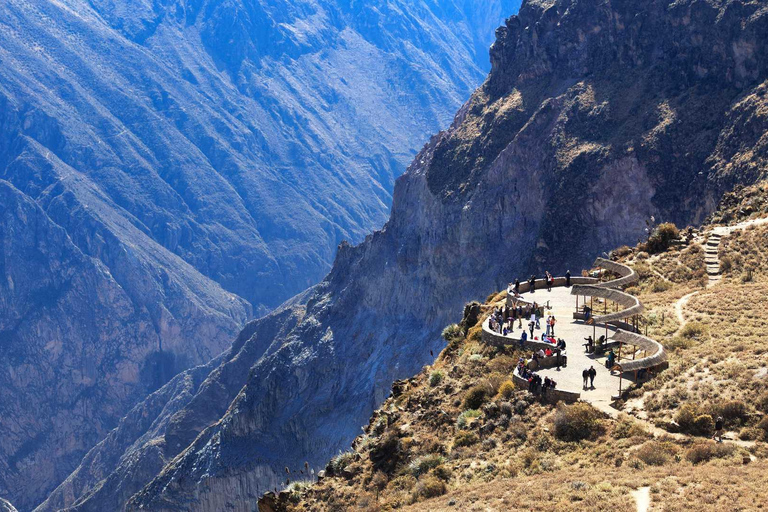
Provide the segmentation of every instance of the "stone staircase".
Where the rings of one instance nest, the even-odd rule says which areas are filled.
[[[709,279],[708,286],[712,286],[721,280],[720,262],[718,256],[718,251],[722,235],[717,232],[712,232],[708,237],[704,246],[705,254],[705,262],[707,274]]]

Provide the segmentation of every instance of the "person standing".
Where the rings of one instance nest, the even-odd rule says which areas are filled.
[[[561,367],[561,350],[558,346],[556,349],[555,355],[556,353],[557,370],[559,371]]]
[[[546,335],[547,339],[550,335],[551,331],[551,316],[548,316],[546,320]]]
[[[583,389],[587,389],[588,382],[589,376],[589,370],[585,368],[582,373],[583,381]]]
[[[555,329],[556,319],[554,315],[551,315],[551,321],[550,319],[551,327],[551,331],[550,329],[551,335],[552,337],[556,336],[555,333]]]
[[[724,426],[724,421],[722,417],[718,416],[715,422],[715,432],[713,435],[712,440],[716,439],[720,443],[722,442],[722,438]]]
[[[529,289],[530,293],[534,293],[535,291],[535,282],[536,280],[535,275],[531,275],[530,279],[529,280]]]
[[[527,340],[527,333],[524,329],[521,334],[520,342],[520,346],[521,350],[525,348],[525,343]]]
[[[529,325],[530,337],[533,341],[534,337],[534,330],[536,322],[536,317],[535,313],[533,313],[530,318]]]
[[[520,283],[519,279],[515,279],[514,286],[514,292],[516,296],[519,295],[520,291]]]
[[[590,384],[591,389],[595,389],[594,382],[595,377],[597,372],[592,365],[589,370],[589,374]]]
[[[565,275],[566,281],[566,287],[570,287],[571,285],[571,274],[569,270],[567,270]]]

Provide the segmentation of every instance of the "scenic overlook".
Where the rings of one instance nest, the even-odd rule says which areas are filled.
[[[1,0],[0,5],[0,512],[188,512],[590,511],[768,511],[768,0]]]

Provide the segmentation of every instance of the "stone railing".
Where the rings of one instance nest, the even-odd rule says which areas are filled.
[[[571,285],[586,285],[595,284],[599,282],[597,278],[578,276],[571,276]],[[566,277],[555,277],[553,281],[553,287],[562,287],[566,286]],[[530,292],[530,285],[528,281],[520,282],[519,291],[521,295]],[[535,290],[546,289],[547,285],[546,279],[537,279],[534,283]],[[513,286],[509,286],[507,290],[508,293],[507,302],[509,306],[513,300],[512,292]],[[528,297],[522,297],[522,299],[528,302]],[[535,298],[534,294],[529,298]]]

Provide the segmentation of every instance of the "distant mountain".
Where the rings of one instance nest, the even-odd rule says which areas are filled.
[[[752,182],[765,172],[768,13],[761,2],[681,0],[529,0],[500,29],[491,51],[492,69],[485,83],[459,111],[451,128],[433,137],[397,182],[390,221],[355,247],[342,243],[331,272],[324,281],[270,315],[250,324],[219,362],[199,371],[208,375],[182,375],[143,404],[84,459],[80,466],[49,498],[40,511],[72,504],[75,511],[119,508],[127,500],[127,510],[177,511],[252,510],[260,493],[285,483],[286,467],[294,472],[324,467],[329,457],[348,447],[397,379],[414,375],[444,347],[438,333],[458,315],[466,300],[479,298],[513,278],[548,269],[559,273],[588,266],[596,253],[639,241],[650,217],[682,224],[701,222],[733,184]],[[191,383],[181,393],[172,391],[183,378]]]
[[[483,78],[494,30],[514,8],[515,1],[444,0],[439,2],[319,0],[87,0],[37,1],[7,0],[0,5],[0,236],[0,494],[27,511],[72,471],[87,450],[106,435],[131,406],[184,369],[203,364],[224,350],[246,320],[262,314],[318,281],[329,270],[340,240],[358,241],[387,218],[394,181],[429,135],[449,123],[452,114]]]

